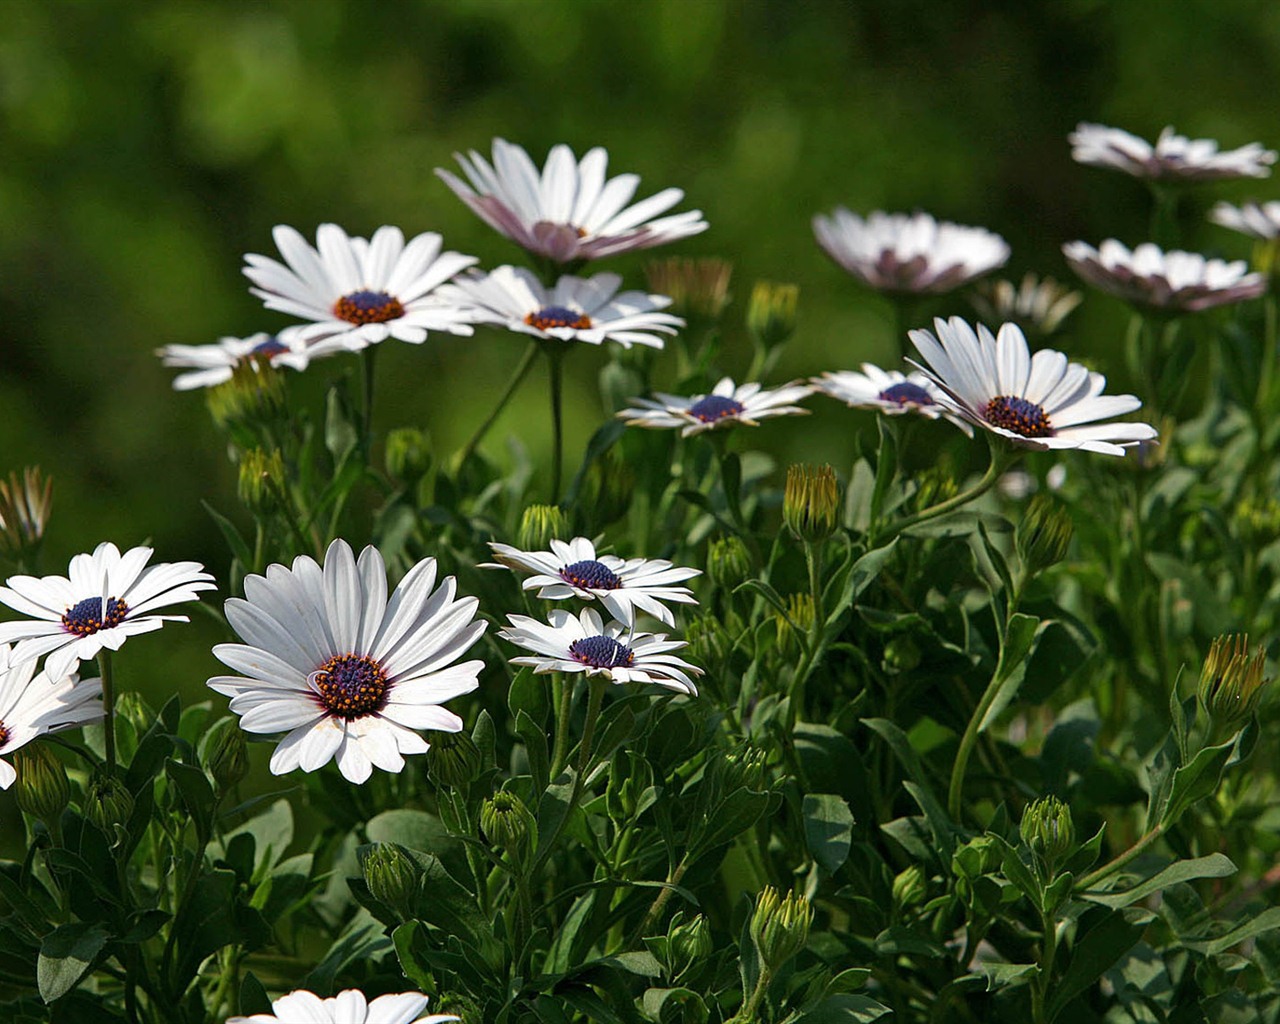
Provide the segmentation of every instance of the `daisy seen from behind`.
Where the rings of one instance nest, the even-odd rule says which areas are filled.
[[[103,542],[91,553],[78,554],[71,559],[67,576],[11,576],[0,590],[0,602],[30,618],[24,620],[0,623],[0,643],[16,641],[12,661],[48,656],[43,669],[50,678],[59,679],[72,671],[78,661],[91,660],[104,650],[116,651],[132,635],[154,631],[171,621],[188,622],[186,615],[155,614],[156,609],[198,599],[199,592],[217,588],[212,576],[197,562],[146,564],[154,551],[149,547],[135,547],[122,554],[113,543]]]
[[[527,616],[508,614],[509,627],[499,632],[498,636],[534,653],[510,659],[512,664],[531,666],[535,673],[565,672],[604,677],[616,684],[632,682],[655,683],[688,695],[697,695],[697,690],[691,676],[702,674],[701,670],[671,653],[687,646],[683,641],[668,640],[666,635],[630,631],[624,623],[615,621],[605,625],[598,613],[588,608],[577,615],[562,609],[553,610],[545,623]]]
[[[280,224],[272,233],[284,262],[256,254],[246,255],[244,273],[254,285],[251,292],[264,300],[265,306],[310,322],[281,332],[281,340],[292,347],[305,346],[311,355],[325,355],[340,351],[357,351],[391,338],[415,344],[423,343],[431,330],[466,335],[473,333],[465,313],[436,295],[437,288],[477,261],[476,257],[444,251],[439,233],[421,233],[406,243],[399,227],[381,226],[370,240],[347,235],[338,225],[327,223],[318,227],[315,248],[294,228]]]
[[[259,333],[245,338],[225,337],[212,344],[200,345],[169,344],[155,350],[165,366],[187,370],[174,378],[173,388],[180,391],[216,386],[230,380],[237,370],[243,367],[258,369],[260,364],[272,366],[290,365],[297,369],[305,369],[306,362],[305,353],[291,348],[277,336],[265,333]]]
[[[454,154],[468,182],[439,167],[435,173],[488,225],[528,251],[558,263],[592,260],[660,245],[696,234],[708,228],[699,210],[659,217],[682,200],[684,194],[679,188],[668,188],[630,206],[641,179],[632,173],[606,179],[607,151],[600,147],[591,148],[579,161],[567,145],[554,145],[541,172],[524,149],[497,137],[492,146],[492,164],[477,152]]]
[[[97,678],[82,680],[74,673],[51,679],[46,671],[36,672],[36,658],[14,661],[8,644],[0,644],[0,790],[8,789],[16,779],[16,770],[3,758],[42,735],[101,720],[104,714],[101,702],[101,681]]]
[[[530,270],[504,265],[483,276],[461,279],[442,290],[442,294],[468,311],[473,322],[496,325],[543,340],[576,341],[597,345],[609,340],[629,348],[633,343],[662,349],[665,335],[675,335],[685,321],[662,311],[671,301],[665,296],[634,291],[619,292],[621,276],[605,272],[587,278],[565,275],[551,288],[546,288]]]
[[[545,600],[579,599],[599,600],[609,614],[629,627],[634,626],[637,611],[649,613],[670,627],[674,625],[674,616],[664,602],[697,604],[689,588],[674,585],[701,574],[700,570],[675,566],[667,560],[637,558],[625,560],[616,556],[597,554],[594,544],[584,536],[566,542],[554,539],[549,542],[550,551],[525,552],[506,544],[491,542],[490,547],[502,567],[535,574],[522,581],[524,590],[538,589],[538,598]]]
[[[1074,448],[1112,455],[1125,455],[1125,448],[1156,437],[1156,429],[1145,423],[1098,421],[1136,411],[1142,402],[1134,395],[1102,395],[1106,377],[1069,361],[1063,353],[1045,348],[1031,355],[1021,330],[1012,323],[1003,324],[995,336],[982,324],[975,329],[958,316],[949,320],[935,319],[933,332],[921,329],[909,333],[924,362],[919,366],[942,391],[941,400],[971,423],[1023,447],[1041,450]]]
[[[926,375],[918,371],[907,374],[894,370],[887,371],[869,363],[862,363],[860,371],[828,371],[810,380],[816,390],[853,408],[869,409],[891,416],[912,413],[931,419],[945,418],[971,437],[973,428],[963,419],[949,412],[938,400],[936,387]]]
[[[1157,309],[1178,312],[1196,312],[1218,306],[1256,298],[1266,291],[1265,274],[1251,272],[1244,260],[1228,261],[1177,250],[1166,252],[1151,243],[1140,244],[1131,251],[1116,239],[1107,239],[1096,249],[1080,240],[1063,245],[1063,253],[1069,265],[1082,279],[1103,291],[1133,303]]]
[[[1095,123],[1083,122],[1068,137],[1072,150],[1072,159],[1081,164],[1121,171],[1134,177],[1153,181],[1176,182],[1193,182],[1242,178],[1261,178],[1269,176],[1278,154],[1257,142],[1232,150],[1220,150],[1217,141],[1206,139],[1191,139],[1177,134],[1172,127],[1165,127],[1154,145],[1128,131]]]
[[[634,398],[635,407],[619,411],[616,415],[629,425],[655,429],[679,428],[683,436],[740,424],[755,426],[763,419],[787,415],[804,415],[809,411],[793,404],[811,394],[812,386],[794,381],[775,389],[764,389],[760,383],[735,384],[731,378],[725,377],[720,380],[709,394],[686,397],[657,392],[654,399]]]
[[[460,1020],[457,1016],[446,1014],[421,1015],[429,1002],[429,996],[416,992],[383,995],[370,1001],[360,990],[348,989],[331,998],[322,998],[306,990],[296,990],[273,1001],[271,1014],[230,1017],[225,1024],[438,1024]]]
[[[246,576],[243,599],[231,598],[224,604],[228,622],[245,643],[216,645],[213,655],[240,674],[209,678],[211,689],[231,698],[230,710],[241,717],[240,728],[255,734],[284,733],[269,763],[273,774],[283,774],[298,768],[311,773],[333,759],[349,782],[364,783],[375,768],[397,773],[404,767],[404,754],[424,753],[429,746],[418,730],[460,731],[463,720],[440,704],[475,689],[483,661],[454,662],[483,634],[487,624],[476,620],[477,598],[456,596],[456,578],[447,577],[437,585],[436,559],[427,557],[413,567],[389,597],[384,559],[375,547],[366,547],[357,560],[347,542],[338,539],[327,548],[323,568],[307,555],[296,558],[290,568],[275,563],[262,575]]]
[[[875,211],[864,218],[841,206],[829,216],[819,214],[813,218],[813,229],[818,243],[837,264],[871,288],[884,292],[915,294],[948,292],[1004,264],[1011,254],[1008,244],[998,235],[986,229],[936,221],[929,213],[893,214]]]

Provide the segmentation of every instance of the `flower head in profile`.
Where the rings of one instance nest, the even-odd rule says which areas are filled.
[[[14,660],[8,644],[0,644],[0,789],[8,789],[16,779],[16,771],[3,757],[42,735],[103,719],[103,709],[98,699],[101,695],[101,680],[96,677],[82,681],[76,673],[51,678],[46,671],[36,672],[37,659]]]
[[[478,260],[455,252],[441,252],[441,235],[423,232],[406,243],[400,228],[383,226],[370,239],[349,236],[339,226],[326,223],[318,227],[316,248],[311,246],[296,229],[281,224],[272,233],[285,262],[254,254],[247,255],[243,272],[256,287],[251,289],[268,307],[310,322],[282,331],[281,340],[292,347],[304,346],[311,356],[359,350],[390,338],[421,344],[432,330],[467,335],[473,331],[464,312],[439,298],[435,289]]]
[[[567,541],[549,540],[550,551],[522,551],[509,545],[491,542],[490,546],[500,566],[534,574],[523,581],[524,590],[538,589],[538,598],[545,600],[579,599],[599,600],[608,613],[629,627],[633,626],[637,611],[651,614],[669,626],[674,625],[673,613],[663,602],[697,604],[688,587],[674,585],[701,574],[700,570],[675,566],[667,560],[638,558],[625,560],[616,556],[597,554],[594,544],[584,536]]]
[[[1121,171],[1135,177],[1152,181],[1191,182],[1244,178],[1261,178],[1269,176],[1278,154],[1255,142],[1234,150],[1220,151],[1216,140],[1192,139],[1176,134],[1171,126],[1165,128],[1154,145],[1124,130],[1083,121],[1068,137],[1072,147],[1072,157],[1078,163]]]
[[[618,684],[630,682],[655,683],[689,695],[698,694],[691,675],[701,675],[701,670],[671,653],[687,646],[685,642],[668,640],[666,635],[632,632],[621,622],[613,621],[606,626],[596,612],[589,608],[576,615],[561,609],[552,611],[546,623],[523,615],[508,615],[509,626],[497,635],[534,653],[511,659],[513,664],[531,666],[536,673],[563,672],[603,676]]]
[[[872,212],[865,219],[841,206],[830,216],[816,215],[812,224],[818,243],[836,263],[871,288],[886,292],[915,294],[948,292],[1004,264],[1010,256],[1009,246],[999,235],[982,228],[939,222],[925,212],[912,215]]]
[[[1007,279],[981,281],[976,284],[970,301],[984,320],[1016,323],[1026,332],[1048,337],[1056,333],[1068,315],[1078,307],[1083,298],[1081,293],[1064,286],[1051,277],[1038,278],[1034,273],[1027,273],[1018,285]]]
[[[492,150],[492,164],[474,150],[467,155],[454,154],[468,182],[441,168],[435,172],[488,225],[529,251],[559,263],[592,260],[660,245],[702,232],[708,227],[699,210],[659,217],[682,200],[683,191],[671,187],[630,206],[641,179],[632,173],[606,179],[608,153],[601,147],[590,149],[579,162],[567,145],[554,145],[541,172],[523,148],[496,137]]]
[[[1209,219],[1215,223],[1246,235],[1260,241],[1273,241],[1280,237],[1280,201],[1270,201],[1263,203],[1250,202],[1238,207],[1225,202],[1219,202],[1210,210]]]
[[[224,605],[228,621],[245,643],[216,645],[213,655],[241,675],[213,677],[207,685],[231,699],[230,710],[241,717],[240,727],[251,733],[285,733],[270,761],[271,772],[314,771],[333,759],[349,782],[364,783],[375,768],[398,773],[404,766],[403,754],[425,753],[429,745],[417,730],[460,731],[463,720],[439,704],[475,689],[482,661],[455,662],[482,634],[487,624],[475,620],[476,598],[456,598],[456,579],[447,576],[438,587],[436,559],[427,557],[412,568],[389,597],[384,559],[374,546],[366,547],[357,560],[347,542],[337,539],[328,547],[323,568],[308,556],[298,556],[291,567],[269,565],[265,576],[249,575],[244,582],[245,599],[231,598]]]
[[[461,1019],[456,1016],[445,1014],[422,1015],[430,999],[422,993],[412,992],[380,996],[370,1001],[357,989],[348,989],[331,998],[322,998],[306,990],[296,990],[273,1001],[271,1014],[230,1017],[225,1024],[440,1024]]]
[[[1150,242],[1139,245],[1131,251],[1116,239],[1107,239],[1096,249],[1079,240],[1063,245],[1063,252],[1069,265],[1082,279],[1103,291],[1133,303],[1171,312],[1193,312],[1259,297],[1266,289],[1266,276],[1261,273],[1251,273],[1246,262],[1206,258],[1200,254],[1178,251],[1165,252]]]
[[[946,321],[936,318],[933,331],[913,330],[909,335],[925,363],[920,367],[942,391],[941,399],[957,413],[975,425],[1025,447],[1042,450],[1074,448],[1121,456],[1127,447],[1156,437],[1156,430],[1145,423],[1097,421],[1138,410],[1142,402],[1132,395],[1102,395],[1106,378],[1066,359],[1063,353],[1043,348],[1032,357],[1020,328],[1010,322],[1001,326],[996,337],[982,324],[975,329],[958,316]]]
[[[171,344],[155,350],[165,366],[188,370],[174,378],[173,389],[181,391],[215,386],[229,381],[238,369],[245,368],[256,370],[262,365],[276,366],[289,365],[296,369],[304,369],[307,361],[305,349],[291,347],[275,335],[259,333],[246,338],[225,337],[212,344],[200,345]]]
[[[504,265],[483,276],[462,279],[442,290],[442,294],[467,311],[473,322],[493,324],[538,338],[601,344],[608,339],[629,348],[634,343],[662,349],[664,335],[674,335],[685,321],[662,311],[671,301],[665,297],[636,291],[617,292],[622,280],[617,274],[601,273],[588,278],[561,276],[553,288],[545,288],[530,270]]]
[[[815,389],[853,408],[869,409],[891,416],[913,413],[932,420],[944,416],[971,437],[973,429],[965,420],[952,414],[938,400],[938,389],[926,375],[918,371],[907,374],[894,370],[887,371],[868,363],[863,363],[860,371],[829,371],[810,379]]]
[[[622,410],[616,414],[629,425],[657,429],[680,428],[683,436],[740,424],[755,426],[763,419],[779,416],[807,414],[808,410],[792,404],[811,394],[813,389],[810,385],[793,382],[771,390],[765,389],[758,383],[735,384],[731,378],[725,377],[720,380],[709,394],[686,397],[657,392],[654,399],[633,399],[637,407]]]
[[[52,679],[59,679],[73,671],[78,661],[93,659],[103,649],[118,650],[130,636],[159,629],[168,621],[188,622],[187,616],[155,614],[155,609],[198,599],[199,592],[217,588],[212,576],[197,562],[160,563],[147,566],[154,549],[136,546],[122,555],[114,544],[105,541],[92,552],[73,556],[67,577],[57,576],[35,577],[22,575],[10,577],[0,589],[0,602],[30,618],[23,620],[0,623],[0,643],[17,641],[12,658],[14,662],[48,655],[43,670]]]

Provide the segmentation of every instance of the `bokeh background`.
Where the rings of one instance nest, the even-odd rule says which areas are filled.
[[[645,259],[664,254],[718,255],[734,261],[735,322],[757,277],[800,284],[800,330],[775,374],[777,380],[897,357],[888,306],[857,288],[814,244],[809,218],[842,203],[857,211],[918,209],[1001,232],[1014,248],[1007,275],[1033,270],[1070,279],[1058,248],[1069,239],[1144,241],[1149,205],[1139,182],[1072,163],[1065,135],[1084,118],[1154,137],[1165,124],[1230,146],[1280,143],[1274,96],[1280,75],[1280,5],[1271,0],[990,0],[968,3],[939,0],[366,0],[4,0],[0,53],[0,473],[37,462],[57,480],[45,572],[103,540],[155,544],[159,560],[199,559],[224,577],[228,554],[199,501],[232,510],[235,480],[199,394],[177,394],[153,350],[166,343],[199,344],[285,325],[249,294],[239,269],[244,252],[273,253],[271,226],[288,222],[309,235],[325,220],[366,236],[382,224],[443,232],[447,247],[479,255],[485,267],[519,258],[515,249],[473,217],[432,173],[461,149],[487,151],[496,134],[526,146],[540,163],[552,143],[608,147],[612,171],[641,174],[641,196],[675,184],[712,224],[706,233],[669,249],[607,261],[639,286]],[[419,425],[446,454],[460,444],[490,405],[524,342],[490,332],[432,341],[420,349],[391,342],[379,363],[378,426]],[[199,618],[187,631],[169,630],[132,645],[117,661],[123,687],[200,695],[217,624]],[[815,416],[762,428],[753,444],[847,467],[857,430],[875,429],[870,418],[815,400]],[[1091,296],[1062,344],[1124,380],[1112,358],[1126,321],[1118,302]],[[1280,184],[1271,180],[1213,187],[1190,201],[1191,244],[1206,251],[1245,256],[1246,242],[1201,220],[1212,199],[1275,198]],[[518,429],[536,459],[547,460],[545,381],[535,373],[486,446],[501,459],[503,436]],[[575,360],[568,395],[570,456],[601,419],[594,377],[604,355],[588,352]],[[742,332],[728,334],[726,370],[743,373],[751,355]],[[973,315],[959,296],[936,311]],[[308,373],[343,373],[335,359]]]

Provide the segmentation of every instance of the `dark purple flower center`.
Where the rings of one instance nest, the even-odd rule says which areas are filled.
[[[359,290],[339,298],[334,306],[333,313],[336,318],[357,325],[388,322],[404,316],[404,308],[400,301],[384,291]]]
[[[595,668],[630,667],[634,661],[634,653],[631,648],[608,636],[598,635],[573,641],[568,650],[573,659],[585,665]]]
[[[924,388],[914,383],[907,381],[901,381],[881,391],[879,397],[881,401],[891,402],[901,405],[931,405],[935,404],[932,398]]]
[[[744,406],[739,402],[729,397],[717,395],[708,395],[693,403],[688,413],[698,420],[705,423],[716,422],[727,417],[735,417],[743,412]]]
[[[1046,413],[1041,406],[1019,397],[998,396],[988,402],[984,412],[985,419],[992,424],[1024,437],[1042,437],[1053,436],[1055,432]]]
[[[287,347],[278,340],[278,338],[273,336],[255,346],[250,353],[252,355],[261,355],[269,357],[286,351]]]
[[[366,655],[342,654],[330,658],[310,678],[319,703],[332,715],[347,720],[353,720],[381,710],[385,706],[388,683],[386,673],[378,661]]]
[[[544,331],[553,328],[569,328],[583,330],[591,328],[593,321],[584,313],[560,306],[552,306],[545,307],[524,317],[524,322],[528,325]]]
[[[584,589],[616,589],[622,586],[622,580],[613,572],[598,560],[582,560],[566,566],[560,570],[560,576],[569,584]]]
[[[112,597],[107,598],[107,612],[103,615],[103,601],[101,597],[83,599],[65,612],[61,619],[65,630],[78,636],[88,636],[101,630],[111,628],[120,624],[128,613],[128,606],[123,600]]]
[[[10,733],[8,729],[2,721],[0,721],[0,749],[1,751],[8,742],[10,737]]]

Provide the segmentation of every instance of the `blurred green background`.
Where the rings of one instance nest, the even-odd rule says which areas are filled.
[[[1082,118],[1154,137],[1165,124],[1233,146],[1280,142],[1273,91],[1280,67],[1280,5],[1271,0],[1062,0],[1055,2],[628,0],[464,0],[212,2],[189,0],[5,0],[0,48],[0,473],[37,462],[57,480],[44,571],[63,571],[68,557],[103,540],[155,544],[158,560],[199,559],[225,577],[226,549],[199,502],[234,507],[234,478],[199,394],[176,394],[153,349],[278,328],[288,321],[251,297],[239,269],[244,252],[274,253],[271,226],[287,222],[310,236],[327,219],[366,237],[382,223],[443,232],[447,247],[478,255],[486,267],[520,258],[517,250],[474,218],[432,173],[460,149],[487,151],[495,134],[526,146],[540,164],[552,143],[608,147],[611,172],[639,172],[642,196],[676,184],[712,224],[706,234],[665,249],[604,262],[640,287],[645,260],[674,253],[724,256],[735,263],[733,319],[739,320],[754,278],[796,281],[801,286],[800,331],[777,371],[777,380],[896,357],[887,305],[857,288],[813,243],[810,216],[843,203],[857,211],[918,209],[1001,232],[1014,248],[1007,274],[1032,269],[1070,279],[1058,248],[1069,239],[1144,241],[1149,205],[1139,182],[1072,163],[1065,136]],[[483,331],[473,339],[434,338],[421,349],[389,342],[379,364],[378,426],[421,425],[444,453],[458,447],[490,405],[524,342]],[[175,689],[195,695],[216,665],[207,650],[217,630],[206,621],[135,641],[117,660],[121,686],[141,685],[155,700]],[[779,454],[847,466],[855,429],[874,429],[871,418],[815,399],[813,417],[767,425],[750,440]],[[1091,296],[1062,344],[1106,369],[1126,321],[1119,303]],[[1191,246],[1244,256],[1245,241],[1197,220],[1213,199],[1274,198],[1274,182],[1231,183],[1194,194]],[[570,367],[568,434],[579,446],[602,415],[593,379],[605,355],[583,351]],[[527,422],[522,440],[546,463],[545,381],[538,372],[486,446],[500,457],[503,436]],[[742,374],[751,356],[741,333],[731,334],[725,368]],[[960,296],[940,301],[936,312],[973,315]],[[347,368],[335,359],[308,371],[326,378]]]

